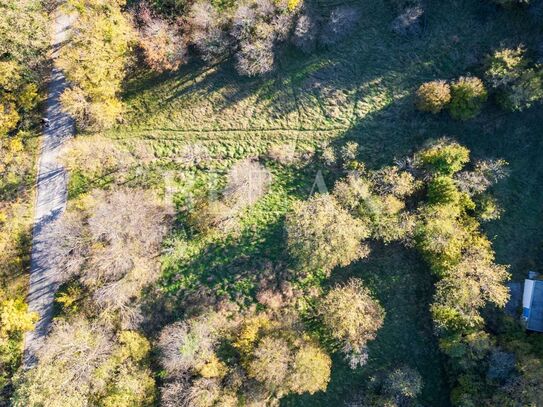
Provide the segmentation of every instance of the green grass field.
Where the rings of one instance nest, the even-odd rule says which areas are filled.
[[[128,81],[124,97],[127,107],[124,125],[105,134],[130,149],[143,145],[153,152],[154,160],[128,182],[162,185],[163,172],[183,170],[174,160],[185,145],[197,143],[207,146],[213,159],[202,168],[189,170],[196,182],[189,185],[180,177],[176,185],[186,193],[199,194],[210,171],[223,176],[234,160],[263,155],[271,144],[295,143],[302,148],[315,147],[327,139],[339,144],[352,139],[360,144],[360,159],[372,167],[378,167],[413,152],[429,139],[447,136],[455,138],[470,148],[475,158],[503,158],[510,163],[511,176],[496,187],[495,192],[504,209],[503,217],[485,228],[493,240],[499,262],[510,264],[515,278],[522,278],[528,269],[540,269],[542,264],[543,210],[540,203],[543,197],[543,108],[539,105],[523,113],[505,114],[489,101],[480,117],[467,122],[455,122],[445,113],[435,116],[415,112],[413,105],[413,92],[422,82],[434,79],[453,79],[461,75],[479,74],[484,56],[497,46],[522,43],[533,49],[539,39],[532,34],[540,32],[524,13],[495,9],[481,0],[427,0],[424,34],[416,38],[402,38],[390,33],[391,7],[382,0],[361,0],[362,20],[356,33],[337,47],[307,57],[289,49],[277,56],[277,72],[264,78],[250,79],[239,77],[230,62],[206,68],[194,62],[174,74],[155,76],[139,73]],[[406,364],[419,369],[425,383],[420,403],[436,406],[448,406],[448,386],[432,329],[428,309],[433,281],[426,267],[414,253],[395,246],[378,246],[369,258],[333,275],[334,280],[353,275],[360,276],[381,301],[387,313],[384,327],[370,347],[370,360],[363,369],[352,371],[338,357],[334,361],[333,377],[327,393],[285,398],[284,406],[322,406],[339,405],[379,370]],[[256,205],[243,213],[239,230],[227,236],[200,236],[182,227],[170,238],[164,261],[163,287],[173,300],[181,292],[189,292],[202,284],[244,302],[251,302],[259,275],[266,262],[286,261],[283,225],[284,215],[293,199],[308,197],[319,166],[314,162],[302,168],[292,168],[265,161],[275,177],[272,191]],[[77,196],[80,180],[72,177],[70,196]],[[178,204],[183,205],[183,193],[179,193]]]

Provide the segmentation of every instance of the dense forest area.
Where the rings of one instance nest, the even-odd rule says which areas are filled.
[[[543,130],[543,0],[83,0],[0,0],[0,406],[80,407],[266,407],[342,406],[351,407],[543,407],[543,335],[527,331],[521,319],[521,301],[510,288],[526,279],[529,271],[543,272]],[[24,367],[25,333],[33,330],[41,315],[30,311],[26,298],[31,264],[32,230],[40,140],[50,121],[44,118],[51,68],[61,69],[69,85],[60,96],[61,109],[75,121],[75,135],[63,147],[61,160],[68,173],[66,211],[39,231],[49,246],[55,280],[54,317],[34,362]],[[59,15],[71,19],[66,39],[57,49],[49,44]]]

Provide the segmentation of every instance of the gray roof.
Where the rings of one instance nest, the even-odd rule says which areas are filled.
[[[543,281],[536,281],[534,285],[532,296],[531,303],[529,318],[527,322],[527,329],[535,331],[543,332]]]

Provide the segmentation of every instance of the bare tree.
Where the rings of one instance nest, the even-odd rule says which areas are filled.
[[[255,76],[271,72],[274,68],[274,60],[273,41],[258,40],[253,42],[245,42],[241,44],[240,49],[237,54],[237,69],[240,74],[250,76]]]
[[[226,203],[230,206],[239,210],[251,205],[267,193],[271,183],[272,177],[270,173],[266,168],[256,161],[249,159],[237,162],[231,169],[228,175],[226,188],[223,193]]]
[[[315,51],[317,43],[319,28],[317,23],[314,17],[308,14],[304,14],[299,17],[297,21],[292,38],[292,43],[303,52],[309,54]]]
[[[321,44],[330,45],[337,43],[347,37],[356,27],[360,18],[360,11],[356,8],[349,6],[339,6],[332,11],[328,20],[323,27],[320,37]]]
[[[200,53],[203,60],[209,63],[215,62],[226,56],[230,51],[230,42],[225,31],[222,28],[222,23],[221,18],[211,4],[206,1],[198,1],[192,5],[189,14],[188,22],[190,27],[190,38]]]
[[[84,229],[83,218],[79,213],[67,212],[63,216],[53,223],[46,226],[40,235],[41,238],[36,247],[37,250],[45,250],[44,242],[54,242],[55,244],[45,246],[50,252],[50,256],[53,264],[49,265],[58,269],[59,273],[59,283],[67,280],[75,275],[79,274],[83,265],[90,255],[90,238]]]
[[[140,40],[139,44],[143,51],[146,63],[154,70],[158,72],[173,71],[179,68],[179,66],[187,62],[188,58],[188,52],[186,40],[180,33],[180,27],[168,23],[162,19],[154,17],[144,25],[140,31]]]

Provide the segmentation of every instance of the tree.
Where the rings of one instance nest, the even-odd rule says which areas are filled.
[[[143,51],[146,63],[153,70],[160,73],[166,71],[175,71],[188,60],[188,51],[185,38],[179,34],[180,27],[172,24],[168,24],[165,20],[155,17],[146,22],[140,30],[140,39],[139,44]]]
[[[292,371],[288,379],[291,391],[298,394],[308,393],[313,394],[319,391],[325,391],[330,380],[331,366],[331,359],[322,349],[310,343],[304,345],[298,349],[294,356]]]
[[[309,54],[315,51],[319,32],[319,27],[313,16],[308,14],[301,14],[296,23],[293,35],[291,40],[293,44],[303,52]]]
[[[477,116],[480,112],[484,103],[488,99],[488,94],[482,81],[476,77],[460,77],[459,79],[451,84],[451,101],[449,106],[449,110],[452,117],[459,120],[467,120]]]
[[[140,335],[134,332],[121,332],[116,338],[108,327],[79,318],[71,322],[65,321],[56,322],[51,333],[38,353],[38,364],[23,374],[19,380],[13,402],[14,407],[36,405],[47,407],[69,407],[86,406],[92,403],[98,405],[110,407],[148,406],[152,405],[154,398],[154,382],[150,372],[146,365],[146,358],[150,348],[149,343]]]
[[[238,50],[236,54],[238,72],[242,75],[253,76],[268,73],[274,69],[274,49],[277,44],[286,40],[291,29],[292,23],[292,14],[296,7],[289,11],[290,6],[268,0],[260,0],[247,3],[241,3],[236,10],[232,20],[232,24],[230,32],[231,36],[238,41]]]
[[[392,395],[399,403],[404,399],[411,399],[417,397],[422,390],[423,384],[420,374],[415,370],[405,366],[394,370],[388,377],[385,384],[388,393]]]
[[[345,266],[356,260],[365,256],[368,250],[361,242],[370,235],[370,228],[360,220],[353,218],[346,210],[341,207],[333,196],[328,194],[314,195],[307,202],[298,202],[294,204],[292,212],[287,215],[286,225],[287,231],[287,241],[290,252],[299,262],[303,269],[313,272],[321,270],[328,274],[335,266]]]
[[[209,1],[197,1],[191,6],[189,14],[188,23],[191,31],[190,38],[200,53],[203,60],[209,63],[216,62],[224,58],[230,53],[231,43],[226,33],[222,27],[223,23],[222,19]]]
[[[492,254],[484,245],[490,246],[488,242],[484,241],[480,243],[472,243],[472,248],[463,257],[457,266],[446,276],[436,284],[436,291],[432,311],[437,328],[442,331],[450,330],[454,331],[471,328],[478,327],[484,322],[479,312],[486,304],[491,303],[500,307],[504,307],[509,298],[509,291],[505,283],[510,277],[506,266],[494,264]]]
[[[0,302],[0,390],[4,390],[5,386],[9,385],[11,377],[19,367],[22,349],[23,336],[25,332],[31,331],[38,319],[38,314],[28,311],[28,306],[22,298],[16,299],[2,299]],[[0,292],[0,296],[4,298],[4,293]]]
[[[161,332],[158,345],[160,352],[160,359],[163,366],[170,376],[180,377],[188,372],[204,365],[214,357],[215,348],[218,344],[220,338],[219,334],[225,324],[224,319],[218,314],[209,314],[198,318],[194,318],[187,321],[179,322],[168,326]]]
[[[78,277],[83,284],[92,290],[92,297],[101,310],[119,311],[128,324],[134,312],[128,305],[138,298],[143,287],[156,280],[159,275],[157,257],[160,252],[162,240],[169,229],[171,218],[167,210],[163,205],[156,202],[150,194],[142,190],[117,190],[110,193],[96,191],[91,195],[91,209],[82,215],[69,212],[44,231],[44,238],[59,241],[52,253],[55,264],[60,265],[63,282],[73,277]]]
[[[259,342],[252,355],[252,359],[248,366],[248,376],[266,384],[273,391],[284,382],[287,375],[292,356],[291,357],[289,346],[286,340],[282,338],[265,337]]]
[[[543,98],[543,82],[541,69],[537,67],[533,67],[530,60],[525,55],[525,50],[520,47],[513,49],[506,48],[495,51],[492,55],[487,58],[487,68],[485,75],[493,88],[497,90],[497,99],[500,105],[504,108],[511,111],[519,111],[529,107],[535,102]]]
[[[356,27],[360,18],[360,10],[354,7],[345,5],[344,6],[340,6],[332,10],[326,23],[323,25],[320,36],[320,42],[325,45],[332,45],[342,40],[352,33]]]
[[[384,310],[359,279],[353,278],[343,285],[336,286],[323,298],[318,307],[318,313],[331,336],[340,343],[346,349],[355,354],[364,352],[367,342],[374,339],[378,330],[383,325],[385,314]]]
[[[450,86],[445,81],[439,80],[422,84],[418,89],[416,93],[416,102],[415,102],[417,109],[426,112],[430,112],[436,114],[443,110],[448,105],[451,100],[451,95]]]
[[[24,66],[34,72],[44,60],[46,50],[49,45],[48,34],[48,17],[39,0],[0,0],[0,10],[2,17],[0,24],[0,59],[14,61],[20,66]]]
[[[428,185],[428,200],[430,204],[458,204],[460,197],[460,193],[454,181],[451,177],[445,176],[438,176],[430,181]]]
[[[378,188],[384,193],[378,194],[375,190],[375,186],[372,180],[379,178],[374,174],[361,175],[357,174],[349,174],[346,178],[339,181],[335,184],[333,193],[339,203],[356,217],[371,227],[372,236],[388,243],[392,241],[404,239],[411,233],[413,224],[411,216],[403,211],[405,206],[404,202],[395,195],[387,192],[395,189],[386,183],[399,178],[390,174],[388,181],[384,179],[378,181]],[[400,191],[409,185],[405,184],[396,191],[400,196],[408,191]]]
[[[274,69],[274,57],[273,42],[268,40],[257,40],[253,42],[243,42],[240,47],[240,49],[236,55],[237,61],[237,69],[240,74],[248,76],[252,76],[261,75],[270,72]]]
[[[415,157],[416,165],[433,174],[437,174],[441,175],[450,176],[461,170],[469,161],[469,155],[470,151],[467,148],[446,139],[440,139],[416,154]]]
[[[125,75],[133,36],[133,30],[129,20],[120,10],[124,0],[117,0],[110,2],[105,2],[101,0],[77,0],[70,3],[77,15],[77,19],[73,24],[71,34],[66,44],[61,49],[57,63],[60,68],[64,70],[67,78],[73,86],[73,90],[63,95],[61,101],[66,110],[76,118],[81,127],[96,130],[113,126],[122,111],[122,105],[118,99],[122,81]]]
[[[170,406],[203,406],[274,405],[288,393],[312,393],[326,389],[330,377],[331,359],[302,329],[303,325],[294,314],[287,311],[274,315],[250,311],[244,315],[237,315],[209,314],[184,321],[164,330],[160,338],[161,361],[168,374],[168,382],[161,392],[164,404]],[[218,368],[202,368],[211,364]]]

